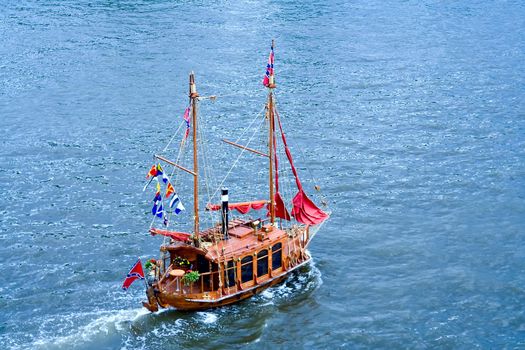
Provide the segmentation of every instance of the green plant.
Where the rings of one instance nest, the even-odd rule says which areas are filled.
[[[155,264],[156,264],[156,260],[154,259],[149,259],[145,264],[145,268],[148,270],[152,270],[150,269],[154,268]]]
[[[200,276],[200,275],[198,271],[191,271],[191,270],[187,272],[182,278],[183,283],[187,286],[199,280]]]

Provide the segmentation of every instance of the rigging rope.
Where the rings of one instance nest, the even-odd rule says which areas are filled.
[[[210,189],[210,185],[214,183],[211,170],[208,166],[209,163],[208,158],[208,148],[206,140],[207,140],[207,136],[205,132],[206,126],[199,128],[200,142],[202,146],[202,155],[204,174],[204,182],[206,193],[208,197],[207,203],[211,203]],[[211,211],[208,211],[208,216],[209,214],[211,222],[213,225],[213,221],[217,219],[215,213]],[[204,121],[202,124],[204,125]]]
[[[172,142],[174,138],[180,130],[185,123],[183,120],[180,124],[180,125],[171,138],[168,143],[164,148],[162,151],[162,152],[166,152],[166,151]]]
[[[164,148],[162,152],[166,152],[172,142],[177,135],[180,131],[182,127],[185,123],[183,120],[179,126],[170,139],[168,143]],[[177,157],[175,163],[178,164],[181,157],[185,149],[186,143],[184,138],[180,143]],[[175,168],[174,166],[169,178],[171,183],[174,188],[177,188],[178,176],[174,176],[175,172]],[[169,213],[166,217],[167,221],[166,228],[167,230],[173,213],[166,209],[166,213]],[[164,236],[163,241],[163,245],[168,241],[168,237]],[[150,225],[150,229],[152,227],[155,221],[156,217],[154,217]],[[165,207],[165,199],[163,196],[163,206]],[[179,200],[183,201],[179,197]]]
[[[246,150],[244,147],[233,164],[230,168],[217,188],[211,197],[212,198],[216,197],[215,196],[221,188],[225,181],[231,173],[236,166],[241,157]],[[265,105],[252,121],[248,127],[244,129],[242,133],[237,139],[234,143],[238,143],[241,138],[244,134],[253,124],[260,116],[266,107]],[[253,139],[258,129],[257,130],[253,133],[245,147],[247,147]],[[259,129],[260,127],[265,120],[263,117],[261,121],[258,125]]]
[[[200,143],[202,146],[202,155],[204,180],[206,193],[208,197],[208,203],[211,203],[212,196],[210,196],[210,183],[212,179],[212,173],[210,167],[208,167],[208,146],[206,141],[207,137],[205,130],[204,122],[202,122],[203,127],[199,128]],[[219,283],[218,290],[220,295],[222,296],[222,290],[224,286],[222,274],[219,272],[221,269],[221,252],[218,243],[220,241],[215,238],[215,233],[212,229],[212,237],[211,239],[215,249],[217,256],[217,264]],[[213,221],[217,219],[218,212],[216,213],[208,210],[208,215],[210,216],[211,224],[210,226],[215,227],[214,223]],[[224,256],[222,264],[226,268],[226,258]],[[201,121],[200,117],[198,121]]]
[[[283,203],[287,204],[287,208],[293,208],[293,202],[294,190],[292,184],[292,180],[291,170],[286,160],[286,156],[284,151],[284,147],[282,143],[277,143],[278,147],[280,145],[276,151],[278,157],[284,160],[279,162],[279,170],[280,176],[279,176],[281,188],[284,190],[281,193],[283,197]],[[295,217],[291,216],[290,221],[291,222],[293,221],[297,223]],[[277,132],[280,134],[280,131]]]
[[[317,190],[319,196],[320,196],[323,203],[327,203],[327,199],[326,197],[318,186],[316,186],[316,190]],[[319,182],[310,169],[307,166],[306,170],[307,170],[310,177],[314,182],[314,183],[318,184]],[[299,147],[297,147],[302,159],[307,159],[304,154],[303,150]],[[282,124],[283,119],[278,112],[276,108],[275,107],[275,111],[281,121]],[[275,98],[275,93],[274,95],[274,100]],[[275,100],[275,104],[277,103]],[[283,129],[285,129],[284,127],[283,125]],[[294,151],[295,153],[295,148]]]

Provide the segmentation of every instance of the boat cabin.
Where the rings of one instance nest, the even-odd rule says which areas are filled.
[[[178,241],[173,240],[168,244],[160,247],[164,258],[158,265],[159,269],[157,287],[161,290],[170,294],[196,297],[209,298],[235,293],[255,286],[278,276],[283,272],[285,260],[283,254],[287,232],[268,225],[262,225],[260,220],[249,221],[233,220],[230,224],[228,239],[217,239],[220,225],[201,233],[201,237],[204,241],[200,248]],[[198,272],[198,280],[190,281],[183,277],[193,271]]]

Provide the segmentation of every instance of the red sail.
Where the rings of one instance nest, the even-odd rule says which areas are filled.
[[[328,214],[323,211],[316,206],[306,195],[303,190],[300,190],[294,198],[292,202],[293,202],[292,214],[298,222],[305,224],[312,225],[318,224],[322,222],[328,218]]]
[[[256,210],[262,209],[268,201],[266,200],[258,200],[260,201],[256,201],[237,203],[229,203],[228,208],[231,210],[237,210],[239,213],[244,214],[248,213],[251,209]],[[213,204],[208,204],[206,208],[208,210],[216,211],[221,209],[221,205]]]
[[[276,217],[290,221],[291,217],[281,196],[279,190],[279,178],[278,165],[279,165],[278,161],[276,141],[275,132],[275,125],[271,125],[274,131],[273,136],[274,157],[275,169],[275,187],[276,191],[274,195],[274,202],[275,206],[274,209],[274,213],[275,217]]]
[[[190,236],[192,235],[190,233],[171,231],[158,229],[156,228],[150,228],[150,233],[153,237],[154,236],[158,234],[168,237],[169,237],[177,241],[183,242],[187,242],[191,240]]]
[[[292,204],[293,202],[292,214],[298,222],[309,225],[319,224],[328,218],[328,214],[323,211],[319,208],[311,201],[303,190],[301,183],[294,165],[291,153],[288,147],[286,139],[282,127],[279,114],[275,110],[285,150],[286,155],[290,164],[299,191],[293,199]]]
[[[275,195],[274,201],[275,205],[274,209],[274,213],[276,217],[281,218],[287,220],[291,220],[291,217],[289,213],[279,192],[276,192]]]

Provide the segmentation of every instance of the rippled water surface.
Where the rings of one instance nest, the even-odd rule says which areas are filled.
[[[524,348],[525,344],[525,7],[523,1],[326,1],[317,3],[290,1],[55,1],[23,2],[7,0],[0,7],[0,293],[0,342],[8,348],[74,349],[297,348]],[[174,119],[178,123],[187,100],[187,73],[196,71],[200,93],[222,95],[216,102],[203,105],[206,122],[217,138],[233,135],[264,105],[265,91],[260,84],[271,38],[276,38],[277,97],[299,169],[305,178],[316,177],[334,213],[310,247],[314,262],[276,288],[229,308],[192,313],[169,311],[150,314],[140,307],[144,289],[137,283],[126,293],[119,289],[126,271],[139,255],[144,258],[156,255],[161,238],[148,236],[150,199],[141,189],[152,155],[168,141]],[[222,166],[226,152],[211,160]]]

